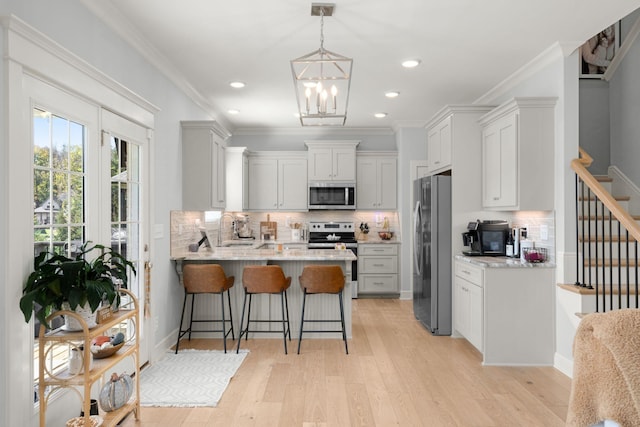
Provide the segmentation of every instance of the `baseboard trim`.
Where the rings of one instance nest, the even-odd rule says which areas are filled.
[[[570,378],[572,378],[573,368],[573,360],[567,358],[555,352],[554,357],[554,367],[561,372],[566,375]]]
[[[400,296],[399,299],[404,300],[412,300],[413,298],[413,291],[406,291],[406,290],[400,292]]]

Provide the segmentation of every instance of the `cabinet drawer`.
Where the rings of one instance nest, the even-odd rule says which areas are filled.
[[[390,274],[388,275],[359,275],[358,280],[358,291],[361,293],[381,293],[398,292],[398,278],[397,274]]]
[[[455,275],[471,282],[479,286],[483,286],[483,282],[482,269],[478,267],[462,262],[455,262]]]
[[[373,255],[377,256],[382,255],[397,255],[398,249],[398,244],[372,244],[364,245],[360,244],[358,247],[358,255],[360,256]]]
[[[358,266],[359,268],[359,272],[366,274],[393,273],[397,273],[397,257],[394,256],[388,257],[381,256],[383,257],[360,257],[360,262]]]

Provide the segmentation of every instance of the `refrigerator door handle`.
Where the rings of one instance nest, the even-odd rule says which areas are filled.
[[[421,264],[423,246],[421,224],[422,226],[421,209],[421,204],[418,199],[414,212],[414,259],[415,267],[417,274],[422,275],[422,262]]]

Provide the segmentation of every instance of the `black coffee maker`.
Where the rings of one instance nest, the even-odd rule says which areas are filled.
[[[467,256],[478,256],[482,255],[481,245],[480,241],[479,228],[480,220],[472,222],[469,222],[467,228],[468,231],[463,233],[462,234],[463,243],[468,249],[463,251],[462,253]]]

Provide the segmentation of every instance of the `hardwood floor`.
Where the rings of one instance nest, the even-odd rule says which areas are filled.
[[[411,301],[379,299],[353,300],[353,338],[349,343],[349,355],[345,354],[341,339],[303,339],[300,355],[294,354],[298,343],[293,339],[288,356],[284,354],[281,340],[258,338],[243,342],[242,347],[251,350],[216,408],[142,408],[140,422],[131,415],[120,425],[127,427],[136,426],[180,426],[184,427],[207,426],[511,426],[563,426],[567,410],[571,380],[551,367],[482,367],[480,354],[465,340],[431,336],[414,318]],[[222,340],[194,340],[181,342],[181,348],[222,349]]]

